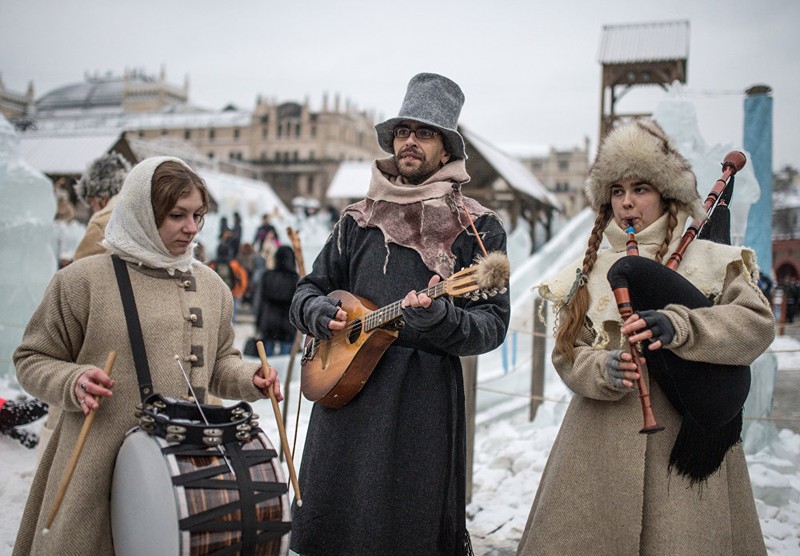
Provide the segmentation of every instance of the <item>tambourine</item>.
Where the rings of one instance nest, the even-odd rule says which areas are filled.
[[[139,428],[148,433],[164,438],[167,442],[174,443],[208,446],[212,447],[236,441],[248,442],[260,431],[257,420],[259,416],[253,413],[252,407],[246,402],[240,402],[230,407],[200,404],[193,402],[164,397],[159,394],[152,394],[137,407],[136,416],[139,420]]]

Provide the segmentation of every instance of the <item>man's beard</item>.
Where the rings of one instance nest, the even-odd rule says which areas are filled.
[[[399,173],[405,180],[414,185],[418,185],[422,183],[435,173],[439,167],[435,166],[431,167],[423,152],[412,149],[405,149],[395,156],[395,162]],[[411,152],[419,159],[420,165],[416,167],[405,167],[401,165],[399,160],[405,152]]]

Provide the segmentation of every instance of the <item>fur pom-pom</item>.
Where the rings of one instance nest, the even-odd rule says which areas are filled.
[[[486,256],[477,258],[478,267],[475,274],[476,282],[481,290],[486,290],[497,289],[505,287],[508,283],[510,272],[510,264],[506,255],[501,252],[490,252]]]

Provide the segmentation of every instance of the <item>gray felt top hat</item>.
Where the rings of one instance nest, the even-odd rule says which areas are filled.
[[[430,73],[420,73],[410,79],[403,103],[397,116],[375,126],[379,144],[384,151],[394,155],[393,142],[394,142],[393,129],[403,120],[412,120],[435,128],[442,132],[445,147],[453,159],[466,159],[464,140],[457,130],[458,120],[465,97],[459,86],[451,80],[441,75]]]

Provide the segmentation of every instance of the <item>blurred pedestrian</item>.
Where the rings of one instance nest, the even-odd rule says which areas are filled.
[[[267,355],[289,354],[297,331],[289,322],[289,311],[292,299],[296,290],[299,277],[296,267],[294,251],[289,246],[280,246],[276,251],[274,268],[264,272],[262,278],[257,326],[264,344]]]

